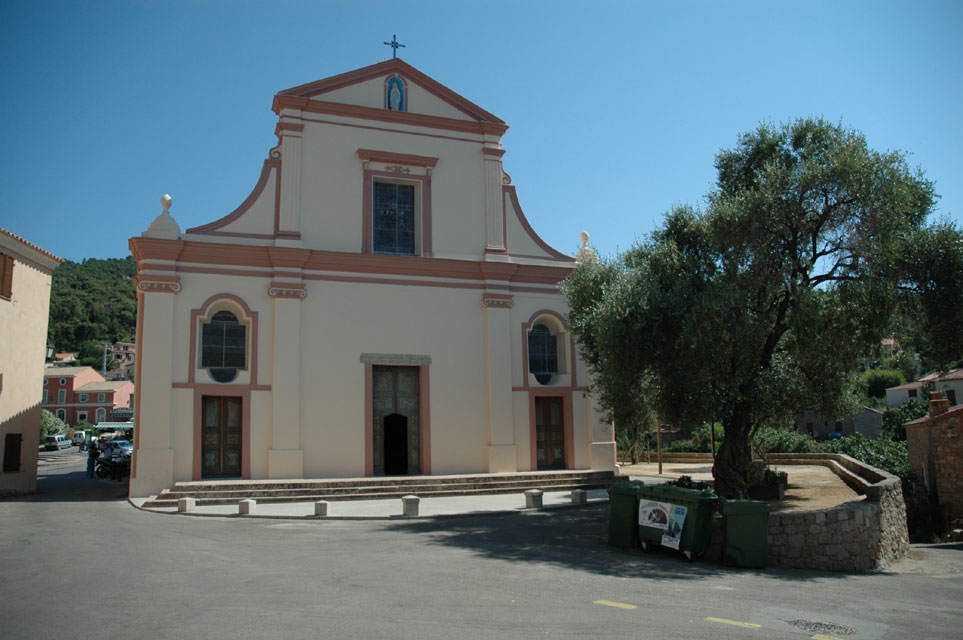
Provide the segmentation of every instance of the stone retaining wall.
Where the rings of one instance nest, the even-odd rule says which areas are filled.
[[[905,509],[900,480],[895,476],[842,454],[769,454],[766,460],[772,465],[820,465],[828,467],[855,491],[865,496],[864,500],[827,509],[799,512],[776,512],[769,515],[768,566],[848,572],[880,568],[909,554],[909,540]],[[712,462],[711,454],[673,454],[672,460],[663,455],[663,462]]]

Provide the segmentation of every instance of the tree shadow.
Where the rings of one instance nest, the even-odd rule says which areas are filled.
[[[606,576],[652,579],[670,581],[683,579],[722,577],[736,573],[759,572],[767,577],[794,582],[802,582],[832,578],[846,578],[850,574],[770,568],[765,570],[740,569],[702,560],[690,563],[677,551],[662,548],[649,554],[639,549],[620,549],[608,545],[608,505],[600,504],[574,509],[508,513],[497,516],[486,515],[404,521],[386,525],[386,530],[419,535],[424,543],[466,549],[483,557],[517,563],[544,564]]]

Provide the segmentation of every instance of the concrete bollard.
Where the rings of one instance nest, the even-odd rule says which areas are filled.
[[[328,510],[328,503],[325,501],[316,501],[314,504],[314,508],[315,516],[327,516]]]
[[[256,508],[256,501],[252,499],[246,499],[239,501],[238,505],[239,511],[239,515],[254,515]]]
[[[571,491],[571,500],[572,504],[578,505],[582,505],[587,504],[587,494],[585,490],[577,489]]]
[[[184,497],[178,499],[178,512],[191,512],[195,511],[196,503],[196,499],[192,497]]]
[[[420,498],[415,495],[402,496],[403,508],[403,516],[419,516],[419,506]]]
[[[538,489],[525,490],[526,508],[542,508],[543,504],[543,491]]]

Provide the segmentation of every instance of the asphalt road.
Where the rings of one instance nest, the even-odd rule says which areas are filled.
[[[124,488],[107,480],[85,480],[80,457],[64,464],[42,463],[39,495],[0,502],[0,638],[313,638],[592,638],[596,637],[760,639],[805,638],[958,638],[963,624],[963,546],[916,547],[916,557],[893,572],[857,575],[781,570],[747,571],[700,563],[688,564],[673,554],[629,554],[606,547],[606,508],[419,521],[283,521],[190,517],[140,512],[118,497]]]

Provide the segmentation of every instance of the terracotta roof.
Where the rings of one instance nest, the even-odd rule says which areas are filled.
[[[923,386],[923,382],[919,381],[913,382],[893,387],[889,387],[885,390],[896,390],[911,389],[915,388],[918,389]]]
[[[1,227],[0,228],[0,233],[20,242],[37,251],[51,258],[60,262],[65,262],[65,260],[42,248],[7,230]]]
[[[932,420],[940,419],[949,414],[959,412],[963,412],[963,404],[958,404],[948,408],[944,413],[934,416],[927,415],[904,424],[908,426],[920,424],[924,424]]]
[[[93,391],[113,391],[126,384],[133,384],[128,380],[124,380],[120,381],[109,381],[101,382],[99,381],[86,384],[75,390],[76,391],[82,391],[86,392]]]
[[[86,366],[79,366],[75,367],[49,367],[45,369],[44,377],[73,377],[85,370],[90,370],[96,372],[92,367]]]

